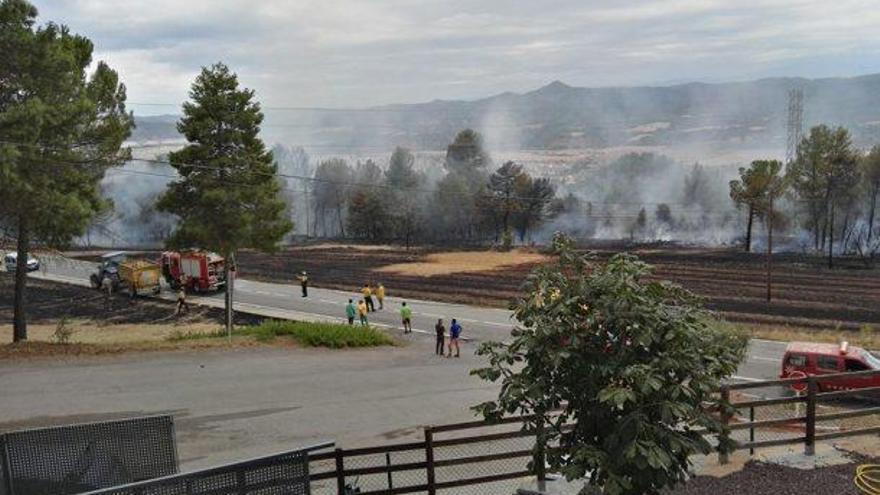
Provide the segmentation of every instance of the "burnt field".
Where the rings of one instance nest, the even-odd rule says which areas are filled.
[[[857,329],[865,324],[880,326],[880,270],[866,270],[853,261],[839,263],[840,267],[829,271],[821,258],[794,254],[774,255],[773,286],[773,303],[766,303],[766,268],[764,255],[743,253],[733,249],[681,248],[660,247],[631,250],[655,268],[653,277],[674,281],[705,298],[706,306],[731,321],[750,323],[833,329]],[[439,250],[344,246],[333,245],[287,248],[274,254],[243,252],[239,254],[240,277],[294,284],[296,274],[306,269],[314,286],[346,290],[358,289],[367,281],[385,283],[390,295],[462,303],[505,307],[520,294],[520,284],[537,262],[532,261],[475,272],[461,273],[436,273],[444,270],[433,270],[431,275],[424,275],[420,269]],[[599,259],[606,259],[618,250],[605,246],[595,251]],[[412,264],[413,270],[407,271],[405,264]]]

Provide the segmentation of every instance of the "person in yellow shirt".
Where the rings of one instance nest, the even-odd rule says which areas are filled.
[[[363,295],[363,301],[365,302],[368,311],[375,311],[375,307],[374,302],[372,296],[372,290],[369,284],[364,284],[364,285],[361,291]]]
[[[361,326],[368,326],[368,307],[365,299],[358,302],[357,308],[360,320]]]
[[[383,284],[379,283],[375,291],[376,297],[379,303],[379,309],[382,310],[384,309],[385,288]]]

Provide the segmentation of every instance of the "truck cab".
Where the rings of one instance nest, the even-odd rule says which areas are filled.
[[[863,371],[880,370],[880,359],[868,351],[859,347],[849,346],[845,341],[839,345],[835,344],[794,342],[788,345],[784,354],[780,378],[788,378],[793,373],[798,371],[810,376],[819,376],[839,373]],[[880,386],[880,375],[868,377],[857,377],[824,381],[818,380],[819,391],[848,390]]]
[[[119,265],[128,259],[128,253],[121,251],[116,251],[102,255],[100,261],[97,272],[93,273],[89,279],[93,288],[101,288],[104,278],[109,278],[113,284],[113,291],[118,290],[120,282],[119,272]]]

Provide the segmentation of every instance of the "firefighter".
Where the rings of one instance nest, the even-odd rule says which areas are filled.
[[[177,300],[176,315],[179,316],[182,314],[188,314],[189,307],[186,298],[186,280],[185,276],[181,276],[178,288],[177,295]]]
[[[368,307],[365,299],[358,302],[357,308],[360,319],[361,326],[368,326]]]
[[[309,280],[308,275],[306,271],[302,271],[298,278],[300,282],[302,293],[301,297],[304,298],[308,297],[308,286]]]
[[[345,310],[349,325],[353,325],[355,318],[357,314],[357,309],[352,299],[349,299],[347,306],[346,305]]]
[[[364,285],[361,291],[363,295],[363,300],[367,307],[367,311],[375,311],[375,307],[374,302],[372,296],[372,290],[369,284],[364,284]]]
[[[105,276],[102,281],[101,287],[104,294],[104,301],[105,311],[109,313],[112,311],[112,304],[113,282],[109,276]]]
[[[383,284],[379,283],[375,291],[376,297],[379,303],[379,309],[382,310],[384,309],[385,288]]]

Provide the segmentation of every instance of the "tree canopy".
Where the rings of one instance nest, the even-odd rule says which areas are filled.
[[[116,72],[103,62],[98,62],[91,73],[93,45],[89,39],[72,33],[66,26],[50,23],[36,28],[37,8],[23,0],[3,0],[0,4],[0,116],[0,210],[5,226],[16,235],[19,261],[27,258],[32,241],[55,247],[62,247],[84,232],[92,218],[109,208],[111,204],[101,197],[99,184],[109,168],[123,163],[131,154],[122,145],[134,126],[132,115],[125,109],[126,91]],[[26,289],[25,263],[17,263],[14,311],[14,337],[16,341],[26,339],[25,293]]]
[[[513,310],[519,324],[508,343],[483,343],[477,353],[488,358],[488,365],[471,373],[502,385],[497,399],[474,407],[490,420],[509,414],[528,414],[526,428],[544,432],[538,445],[559,444],[546,452],[548,465],[571,479],[587,479],[609,494],[654,494],[687,478],[689,456],[713,450],[698,428],[720,431],[722,427],[704,404],[717,401],[716,393],[722,379],[734,373],[745,352],[746,339],[718,330],[692,294],[670,283],[645,280],[651,268],[629,254],[617,254],[604,264],[594,264],[589,257],[577,253],[568,238],[558,234],[552,243],[559,255],[557,263],[539,267],[526,279],[524,294]]]

